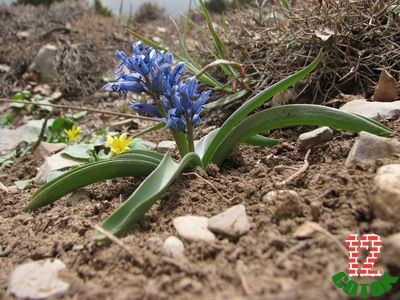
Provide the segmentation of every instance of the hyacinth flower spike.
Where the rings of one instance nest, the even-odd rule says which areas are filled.
[[[120,61],[116,71],[116,80],[105,85],[104,88],[115,91],[127,96],[128,92],[139,94],[144,93],[152,97],[143,102],[135,100],[130,101],[130,108],[142,114],[146,114],[158,118],[167,125],[164,126],[170,129],[178,146],[179,151],[183,157],[186,153],[194,151],[193,138],[193,126],[198,124],[202,107],[208,100],[211,91],[199,93],[197,89],[198,87],[198,82],[196,78],[192,77],[184,79],[184,63],[179,63],[173,67],[173,57],[172,53],[165,51],[159,51],[147,46],[141,42],[137,42],[132,45],[132,55],[128,56],[122,51],[116,51],[115,55]]]

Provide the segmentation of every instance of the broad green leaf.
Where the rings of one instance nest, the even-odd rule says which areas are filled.
[[[157,145],[156,144],[149,141],[145,140],[141,138],[135,138],[130,145],[130,148],[136,150],[148,150],[155,149]]]
[[[243,141],[254,136],[254,135],[274,129],[302,125],[328,126],[333,128],[342,129],[353,132],[366,131],[377,135],[388,136],[392,134],[391,130],[380,124],[375,121],[370,120],[351,113],[344,112],[338,109],[318,105],[304,104],[288,105],[275,107],[261,111],[247,118],[232,130],[225,138],[218,148],[211,161],[217,164],[221,164],[226,157],[230,153]]]
[[[255,146],[262,147],[272,147],[278,144],[279,142],[278,140],[262,136],[257,134],[246,139],[243,139],[242,142],[243,143]]]
[[[111,159],[89,163],[73,169],[50,181],[38,189],[34,194],[31,200],[25,208],[25,210],[33,210],[49,204],[55,201],[69,193],[77,189],[93,183],[117,177],[132,176],[146,176],[152,172],[159,164],[162,157],[160,154],[150,151],[137,150],[118,155]]]
[[[27,90],[22,90],[24,91],[21,91],[17,93],[10,98],[13,100],[23,100],[30,97],[31,96],[31,92]]]
[[[68,147],[61,152],[61,155],[65,157],[66,158],[70,158],[74,159],[87,161],[93,158],[90,152],[92,150],[93,150],[94,145],[88,144],[77,144]]]
[[[102,226],[105,230],[115,235],[120,235],[125,232],[138,222],[142,217],[163,194],[174,181],[187,166],[201,165],[201,161],[198,155],[194,152],[186,154],[180,162],[175,161],[168,152],[159,165],[142,183],[124,204],[119,208],[109,217],[105,220]],[[105,241],[106,237],[100,233],[96,233],[96,239]]]
[[[14,183],[17,188],[17,189],[22,190],[24,190],[27,186],[33,182],[34,178],[31,178],[31,179],[15,181]]]
[[[45,121],[46,120],[43,119],[39,120],[32,120],[27,123],[24,127],[24,130],[22,136],[22,140],[28,143],[32,143],[37,141],[39,138],[43,125]]]
[[[306,76],[317,67],[322,58],[322,54],[320,54],[311,64],[293,75],[288,77],[269,87],[252,98],[248,100],[228,118],[220,128],[218,132],[210,142],[202,158],[205,168],[212,159],[220,145],[223,143],[225,138],[233,129],[236,126],[253,111],[275,95],[293,85]]]

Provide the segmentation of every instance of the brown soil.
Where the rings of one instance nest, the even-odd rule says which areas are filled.
[[[283,187],[278,186],[303,165],[305,153],[298,150],[296,143],[297,136],[310,128],[301,127],[274,132],[270,135],[285,141],[273,148],[265,149],[243,146],[230,156],[222,168],[212,167],[206,171],[196,170],[198,174],[209,181],[212,185],[190,174],[182,175],[173,185],[166,194],[121,241],[132,251],[127,252],[114,243],[100,244],[93,240],[93,226],[98,224],[114,211],[140,184],[141,178],[121,179],[95,184],[83,189],[85,196],[83,200],[76,202],[66,197],[32,214],[21,211],[38,186],[33,186],[16,194],[7,194],[0,189],[0,289],[5,297],[10,272],[18,265],[28,261],[46,258],[60,258],[68,267],[62,276],[71,284],[71,290],[60,299],[269,299],[274,300],[345,299],[344,294],[331,283],[331,275],[347,269],[347,256],[337,244],[342,243],[348,234],[373,232],[384,237],[400,231],[400,225],[376,219],[370,203],[375,191],[373,180],[376,168],[344,168],[344,162],[357,135],[335,131],[334,140],[313,150],[309,158],[310,166],[300,178]],[[171,223],[174,217],[191,214],[210,217],[238,203],[244,204],[251,221],[250,232],[238,239],[228,239],[219,235],[216,244],[185,243],[186,260],[166,258],[161,251],[162,242],[168,236],[177,234]],[[12,166],[1,169],[0,180],[6,185],[12,185],[15,180],[33,177],[40,163],[29,156],[17,160]],[[334,238],[319,233],[305,240],[294,239],[293,232],[306,221],[315,221]],[[79,121],[85,132],[92,132],[120,119],[94,115],[88,115]],[[262,197],[271,190],[294,189],[300,196],[300,200],[265,202]],[[87,98],[60,102],[111,110],[117,104],[117,100]],[[210,130],[209,126],[219,125],[229,111],[214,111],[205,119],[201,129],[202,133]],[[143,121],[135,124],[121,126],[117,130],[132,132],[147,125]],[[163,131],[145,136],[152,141],[171,139]],[[396,139],[400,136],[399,120],[385,124],[396,131]],[[394,291],[384,299],[399,299],[399,291]],[[62,114],[59,110],[54,110],[52,117]],[[377,163],[400,162],[399,159]],[[394,270],[380,262],[384,269]],[[1,92],[8,95],[9,88]],[[222,193],[223,199],[214,189]]]
[[[309,168],[300,179],[285,187],[299,192],[301,201],[265,203],[262,198],[268,191],[280,189],[276,186],[302,165],[304,154],[296,150],[295,139],[297,133],[292,129],[281,133],[275,132],[278,137],[287,136],[288,141],[272,149],[257,149],[245,146],[234,153],[222,167],[198,172],[224,195],[223,199],[204,181],[188,176],[181,176],[159,203],[155,205],[142,221],[121,241],[135,253],[133,257],[115,244],[99,244],[93,241],[93,226],[100,222],[121,204],[121,199],[126,199],[140,183],[140,179],[123,179],[107,183],[99,183],[84,189],[88,197],[77,203],[69,203],[66,197],[53,205],[34,213],[23,213],[22,209],[29,199],[34,188],[17,195],[2,195],[0,214],[1,247],[5,253],[1,259],[0,283],[2,290],[6,290],[8,277],[13,267],[26,261],[54,257],[60,258],[69,267],[64,278],[73,284],[70,292],[63,299],[235,299],[318,299],[324,293],[324,299],[343,299],[343,294],[332,286],[330,278],[333,274],[346,269],[347,261],[346,256],[337,246],[334,240],[323,235],[317,235],[307,240],[298,240],[293,237],[293,231],[307,220],[317,222],[341,242],[350,233],[372,232],[385,236],[400,231],[399,225],[375,219],[370,204],[372,198],[374,169],[344,169],[344,161],[354,139],[350,134],[336,133],[332,142],[311,152]],[[250,232],[236,241],[219,236],[218,242],[212,245],[201,243],[185,244],[187,261],[166,259],[161,252],[162,240],[175,232],[171,222],[174,217],[191,214],[211,216],[237,203],[244,203],[252,224]],[[25,172],[32,172],[27,159],[17,167]],[[9,181],[16,179],[12,173],[7,173]],[[142,261],[142,265],[137,265],[136,260]]]

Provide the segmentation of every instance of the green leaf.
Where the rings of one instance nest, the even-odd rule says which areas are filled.
[[[243,143],[255,146],[262,147],[272,147],[278,144],[279,142],[278,140],[262,136],[257,134],[246,139],[243,139]]]
[[[32,120],[27,123],[24,127],[24,130],[22,134],[22,140],[28,143],[32,143],[37,141],[39,138],[43,125],[45,121],[46,120],[43,119],[39,120]]]
[[[94,146],[90,144],[77,144],[68,147],[61,152],[61,155],[66,158],[70,158],[74,159],[87,161],[93,158],[90,152],[91,151],[92,151]]]
[[[30,97],[31,96],[31,92],[27,90],[23,90],[23,91],[17,93],[10,98],[13,100],[23,100]]]
[[[118,155],[111,159],[89,163],[73,169],[50,181],[38,189],[34,194],[31,200],[25,208],[25,210],[33,210],[49,204],[55,201],[69,193],[77,189],[93,183],[117,177],[132,176],[146,176],[152,172],[158,165],[162,159],[162,155],[151,151],[136,150]]]
[[[27,186],[33,182],[34,178],[31,178],[31,179],[15,181],[14,183],[17,188],[17,189],[22,190],[24,190]]]
[[[128,230],[132,226],[138,222],[142,217],[163,194],[173,182],[178,175],[188,166],[201,165],[201,161],[198,155],[192,152],[185,155],[181,161],[177,162],[171,157],[169,153],[166,155],[158,166],[142,183],[124,204],[105,220],[102,226],[105,230],[115,235],[120,235]],[[96,239],[105,241],[106,237],[100,233],[96,233]]]
[[[366,131],[377,135],[388,136],[392,134],[391,130],[376,122],[351,113],[344,112],[338,109],[318,105],[304,104],[288,105],[275,107],[261,111],[247,118],[232,130],[225,138],[218,148],[212,160],[215,164],[221,164],[226,157],[230,153],[243,141],[249,139],[255,135],[269,130],[294,126],[303,125],[328,126],[334,128],[342,129],[353,132]]]
[[[210,142],[202,158],[205,168],[212,159],[220,145],[223,143],[225,138],[233,129],[236,126],[253,111],[275,95],[293,85],[306,76],[317,67],[322,58],[322,54],[320,54],[311,64],[293,75],[288,77],[269,87],[252,98],[248,100],[226,120],[217,133]]]
[[[155,149],[157,145],[156,144],[149,141],[145,140],[141,138],[135,138],[130,145],[130,148],[136,150],[148,150]]]
[[[224,106],[228,104],[232,103],[237,100],[238,100],[243,97],[249,92],[245,90],[240,90],[240,91],[234,94],[229,95],[218,100],[204,105],[204,109],[206,110],[210,110],[214,109],[218,107]]]
[[[281,3],[282,7],[287,8],[285,9],[290,9],[290,8],[288,0],[281,0]]]

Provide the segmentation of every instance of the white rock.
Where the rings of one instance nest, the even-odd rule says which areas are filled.
[[[208,220],[208,229],[214,232],[219,233],[225,234],[234,237],[238,237],[248,232],[250,228],[250,224],[245,210],[245,206],[241,204],[234,206],[219,214],[214,216]]]
[[[170,150],[174,150],[176,148],[176,144],[175,141],[171,141],[165,140],[167,141],[163,141],[158,144],[157,147],[159,150],[165,152]]]
[[[0,72],[4,72],[5,73],[9,72],[10,68],[8,65],[0,64]]]
[[[170,236],[164,241],[163,246],[163,251],[164,255],[174,257],[180,257],[184,256],[184,245],[182,241],[178,238],[175,236]]]
[[[374,179],[377,189],[378,189],[373,198],[372,202],[374,210],[375,215],[383,220],[398,222],[400,221],[400,164],[389,164],[391,165],[386,165],[378,169],[377,174]]]
[[[298,139],[298,143],[300,148],[304,149],[308,149],[312,148],[317,145],[321,144],[330,140],[333,138],[333,132],[330,128],[325,126],[325,127],[318,128],[312,131],[307,132],[300,135]]]
[[[56,46],[50,44],[46,44],[41,48],[29,67],[29,71],[37,71],[40,75],[40,81],[43,83],[52,83],[57,74],[54,65],[55,58],[56,56],[57,50]]]
[[[201,241],[208,242],[212,242],[216,240],[215,236],[212,232],[208,230],[207,226],[208,224],[208,220],[206,217],[196,216],[182,216],[174,219],[173,224],[178,233],[180,237],[190,242]]]
[[[42,299],[59,296],[65,293],[69,288],[69,284],[59,279],[58,276],[58,272],[66,268],[63,262],[57,259],[54,260],[48,259],[30,262],[16,267],[12,273],[10,279],[7,293],[16,296],[17,298]]]
[[[400,268],[400,255],[399,257],[400,249],[400,233],[398,233],[385,237],[382,241],[382,243],[384,254],[382,257],[383,262],[387,265],[395,266],[396,268]]]
[[[389,158],[400,152],[400,143],[392,139],[381,137],[365,132],[360,132],[359,136],[355,143],[350,151],[345,163],[346,167],[350,167],[355,164],[370,165],[375,165],[376,159]]]
[[[308,221],[307,221],[301,225],[294,231],[293,236],[294,237],[298,239],[302,239],[311,238],[318,229],[320,227],[317,223]]]
[[[356,113],[366,117],[378,120],[382,118],[385,119],[397,119],[400,115],[400,101],[386,102],[371,102],[364,100],[353,100],[344,105],[339,109],[347,112]]]

